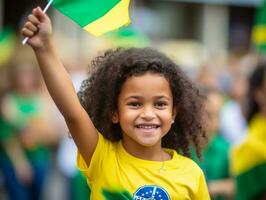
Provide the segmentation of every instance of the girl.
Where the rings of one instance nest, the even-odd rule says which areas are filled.
[[[57,54],[51,39],[51,24],[49,18],[37,7],[28,17],[21,34],[30,38],[28,44],[33,48],[49,91],[56,104],[63,115],[79,151],[78,156],[78,166],[86,174],[91,190],[91,200],[100,200],[108,198],[110,194],[131,199],[152,199],[159,200],[200,199],[205,200],[209,199],[208,193],[203,173],[197,165],[190,159],[181,155],[189,156],[189,145],[193,143],[199,153],[198,139],[204,135],[202,108],[203,103],[198,91],[174,63],[164,55],[152,49],[145,49],[109,50],[102,56],[97,57],[91,64],[95,68],[90,77],[84,81],[78,99],[71,82]]]

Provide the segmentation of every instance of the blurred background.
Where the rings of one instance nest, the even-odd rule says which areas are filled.
[[[91,59],[105,49],[119,46],[126,47],[140,47],[151,46],[165,53],[177,62],[207,97],[206,101],[209,119],[208,123],[208,132],[209,144],[203,144],[203,160],[199,161],[192,153],[193,159],[198,163],[205,173],[212,199],[266,199],[266,72],[265,68],[266,45],[266,1],[262,0],[131,0],[130,13],[132,23],[128,26],[96,38],[90,35],[52,7],[47,12],[52,21],[54,38],[62,59],[71,76],[77,92],[82,81],[87,76],[86,72]],[[90,191],[82,174],[77,171],[75,162],[76,149],[60,114],[47,93],[46,89],[40,76],[35,58],[30,48],[21,44],[22,39],[19,34],[20,30],[32,8],[39,5],[43,8],[46,4],[46,0],[0,0],[0,187],[0,199],[42,199],[46,200],[70,199],[74,200],[88,199]]]

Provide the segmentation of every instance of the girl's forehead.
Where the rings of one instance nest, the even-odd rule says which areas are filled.
[[[146,74],[135,76],[133,76],[127,79],[122,86],[120,94],[125,95],[133,95],[133,94],[137,95],[139,94],[147,96],[160,95],[166,96],[170,98],[171,96],[172,98],[172,94],[168,80],[161,74],[157,73],[144,73]]]
[[[166,79],[165,75],[161,73],[157,72],[148,71],[140,74],[134,74],[126,79],[126,81],[130,79],[136,79],[134,78],[140,79],[155,78],[162,78]]]
[[[140,86],[144,87],[149,85],[143,85],[144,83],[149,84],[154,84],[159,85],[168,84],[169,86],[169,82],[164,75],[159,73],[154,73],[149,72],[142,74],[138,75],[134,75],[127,78],[124,83],[123,86],[129,84],[133,86]]]

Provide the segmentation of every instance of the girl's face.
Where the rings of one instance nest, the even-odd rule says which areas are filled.
[[[118,111],[114,113],[112,119],[114,123],[120,123],[123,136],[123,142],[124,146],[139,147],[148,147],[161,146],[161,140],[163,136],[167,134],[176,115],[176,112],[173,106],[173,98],[169,83],[168,82],[165,77],[160,74],[154,73],[145,73],[145,74],[128,78],[123,85],[120,93],[118,97]]]
[[[32,66],[22,65],[20,69],[19,66],[16,70],[15,78],[14,82],[16,86],[16,89],[26,94],[26,93],[30,93],[34,91],[36,87],[38,74],[36,72],[33,68]]]
[[[209,119],[208,118],[207,125],[207,135],[209,139],[219,130],[219,124],[220,118],[219,120],[220,115],[220,111],[223,103],[223,100],[221,94],[214,92],[212,92],[208,95],[206,104],[207,103],[206,107]]]

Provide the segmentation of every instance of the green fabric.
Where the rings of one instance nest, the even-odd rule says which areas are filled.
[[[209,143],[205,149],[203,149],[202,154],[202,161],[198,160],[194,154],[193,158],[202,169],[204,171],[205,175],[207,181],[220,179],[229,177],[229,159],[228,155],[229,151],[229,145],[225,139],[219,134],[216,134],[213,138]]]
[[[197,157],[195,151],[192,151],[192,158],[200,167],[203,171],[205,175],[207,183],[209,181],[210,181],[222,179],[230,177],[229,172],[229,145],[227,141],[219,134],[215,134],[215,136],[209,142],[205,149],[203,149],[202,154],[202,160],[200,161]],[[220,200],[224,199],[224,198],[220,196],[216,196],[215,200]]]
[[[90,199],[90,188],[89,188],[87,183],[86,178],[79,170],[72,181],[73,199],[78,200],[86,200]],[[133,198],[131,195],[128,191],[115,191],[103,190],[103,196],[104,196],[106,200],[133,200]]]
[[[261,113],[257,113],[250,121],[247,133],[244,139],[239,144],[234,146],[231,151],[230,153],[231,161],[230,163],[231,165],[230,169],[233,175],[236,176],[245,172],[255,167],[256,166],[266,162],[266,126],[266,117],[265,115]]]
[[[5,27],[0,33],[0,44],[4,43],[4,42],[10,38],[13,33],[12,29],[9,27]]]
[[[266,195],[266,132],[266,117],[261,113],[257,113],[252,119],[249,124],[247,135],[243,141],[232,149],[231,155],[231,167],[233,175],[236,177],[236,200],[248,200],[259,199],[257,196],[264,192],[264,195]]]
[[[54,0],[52,4],[53,6],[65,15],[72,19],[74,21],[82,27],[83,27],[98,19],[103,16],[122,0]]]
[[[266,1],[264,0],[261,5],[258,9],[256,15],[256,20],[255,18],[256,22],[256,25],[266,25]]]
[[[76,200],[89,200],[90,198],[90,188],[89,188],[87,183],[86,178],[80,171],[77,171],[77,173],[73,179],[72,183],[73,199]]]
[[[0,160],[8,160],[10,161],[4,149],[3,144],[4,142],[8,142],[9,139],[13,137],[14,137],[14,131],[15,133],[14,129],[15,130],[13,126],[6,121],[0,116],[0,158],[1,158]]]
[[[8,97],[10,102],[10,106],[14,106],[14,108],[17,112],[16,113],[16,120],[9,122],[18,129],[23,130],[26,126],[29,121],[32,117],[37,116],[39,115],[40,109],[43,105],[43,104],[40,98],[36,95],[32,95],[26,98],[14,92],[14,93],[9,94]]]
[[[265,28],[264,30],[265,30],[263,34],[266,35],[266,4],[266,0],[263,0],[261,6],[257,9],[255,18],[255,22],[254,29],[255,29],[260,26]],[[265,40],[263,43],[259,43],[255,41],[254,41],[256,45],[258,50],[262,53],[266,53],[266,44]]]
[[[0,29],[0,68],[5,66],[5,65],[9,60],[14,52],[16,48],[16,36],[13,31],[10,27],[3,27],[1,31]]]
[[[0,141],[6,140],[13,136],[13,134],[12,134],[14,131],[14,127],[6,121],[0,116]]]
[[[42,109],[44,104],[43,103],[42,99],[37,95],[33,95],[27,98],[23,97],[16,93],[10,93],[8,96],[10,102],[10,106],[14,106],[17,111],[17,116],[15,121],[10,122],[13,127],[15,127],[14,132],[14,136],[18,136],[20,134],[24,134],[20,132],[27,126],[27,125],[32,117],[40,115],[42,111],[40,110]],[[44,145],[39,145],[31,149],[25,149],[25,152],[30,161],[33,161],[39,163],[47,162],[47,158],[48,160],[50,156],[50,150]]]
[[[139,32],[132,26],[128,26],[126,27],[122,27],[119,29],[115,31],[109,32],[109,33],[105,35],[105,37],[108,41],[108,45],[109,43],[115,46],[123,47],[127,48],[132,47],[137,47],[141,48],[142,47],[149,46],[149,41],[148,37],[144,34],[140,32]]]
[[[106,200],[133,200],[133,198],[129,192],[125,190],[126,191],[115,191],[103,190],[102,192],[105,199]]]
[[[78,171],[76,175],[73,179],[73,199],[78,200],[86,200],[90,199],[90,189],[87,183],[86,177],[84,176],[82,172]],[[133,200],[133,198],[129,192],[125,190],[123,191],[120,190],[116,191],[112,191],[103,189],[102,193],[105,199],[106,200]]]
[[[266,163],[265,163],[255,167],[236,177],[236,196],[235,200],[251,200],[258,199],[258,194],[260,194],[264,192],[265,195],[266,193]]]
[[[49,160],[51,155],[49,154],[51,153],[49,149],[45,146],[43,145],[39,145],[39,146],[33,149],[27,150],[25,151],[27,156],[28,157],[30,161],[34,161],[36,163],[45,163]]]

